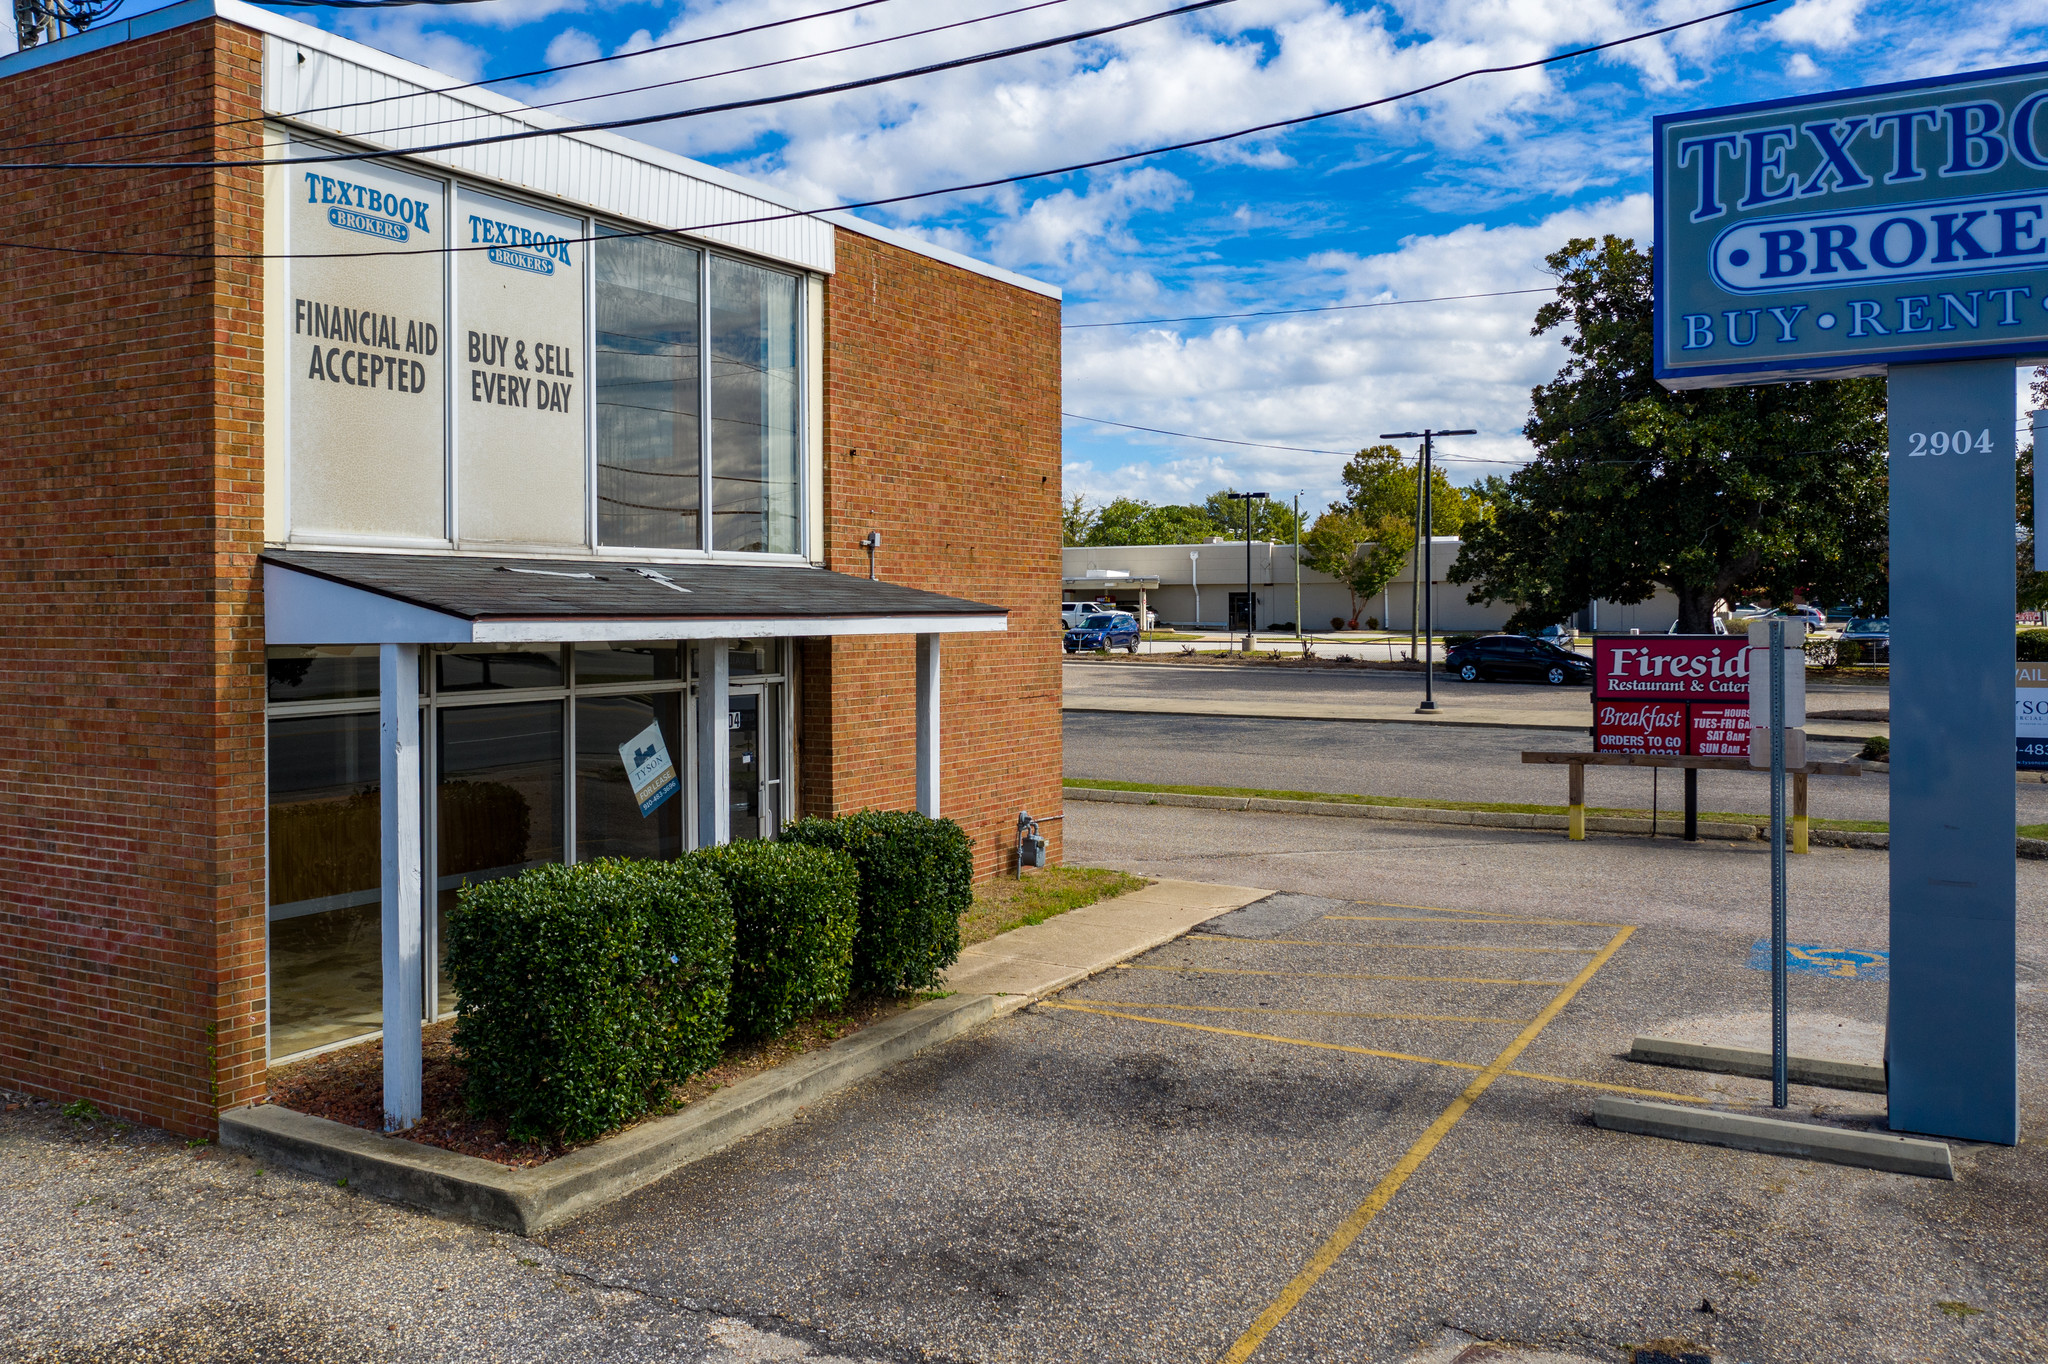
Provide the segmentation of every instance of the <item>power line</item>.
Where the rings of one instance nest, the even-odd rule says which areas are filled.
[[[1506,68],[1479,68],[1409,91],[1358,104],[1192,140],[1047,169],[938,188],[831,205],[674,227],[611,231],[563,241],[568,244],[587,243],[603,237],[649,237],[679,235],[722,228],[849,212],[1055,177],[1223,142],[1280,127],[1300,125],[1408,99],[1478,75],[1504,73],[1553,64],[1776,3],[1780,0],[1751,0],[1741,6]],[[487,246],[426,248],[339,253],[183,252],[112,248],[63,247],[31,242],[0,241],[0,246],[53,254],[191,260],[253,260],[432,255],[491,249]],[[404,153],[386,152],[369,154],[384,160]],[[26,169],[65,169],[54,163]],[[221,163],[202,163],[193,169],[210,169]],[[111,163],[86,163],[90,169]]]
[[[660,82],[521,105],[521,111],[558,108],[566,105],[598,101],[694,83],[837,55],[988,22],[1066,3],[1071,0],[1037,0],[1030,4],[989,14],[823,50]],[[472,112],[449,118],[396,125],[360,135],[380,137],[393,133],[474,121],[480,114]]]
[[[1358,450],[1337,450],[1228,439],[1136,425],[1088,416],[1062,410],[1062,417],[1145,433],[1244,447],[1271,449],[1293,452],[1348,456],[1356,454]],[[1527,461],[1516,461],[1457,456],[1445,456],[1441,458],[1469,462],[1520,466]]]
[[[418,155],[541,138],[633,128],[692,117],[756,108],[827,95],[840,94],[926,75],[955,70],[1078,42],[1235,2],[1231,0],[1195,0],[1188,4],[1125,21],[914,68],[781,94],[730,101],[696,108],[569,125],[561,128],[535,128],[376,152],[327,153],[311,157],[222,159],[199,161],[0,162],[0,171],[184,169],[209,170],[338,163],[387,158],[394,155]],[[1779,0],[1752,0],[1756,4],[1775,3]]]
[[[1387,300],[1364,303],[1316,306],[1209,315],[1140,319],[1063,324],[1063,330],[1085,329],[1309,314],[1441,302],[1492,298],[1527,294],[1556,292],[1557,286],[1538,287],[1461,295]]]
[[[297,110],[299,116],[352,108],[366,108],[395,101],[448,94],[638,58],[865,9],[888,3],[892,0],[859,0],[830,9],[617,53],[440,87]],[[268,115],[73,139],[60,139],[1,148],[8,152],[175,135],[221,129],[263,122]]]

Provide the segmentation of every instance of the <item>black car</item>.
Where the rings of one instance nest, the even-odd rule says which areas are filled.
[[[1592,683],[1593,659],[1546,641],[1513,634],[1493,634],[1456,645],[1445,656],[1449,671],[1466,681],[1493,680],[1524,680],[1559,685]]]

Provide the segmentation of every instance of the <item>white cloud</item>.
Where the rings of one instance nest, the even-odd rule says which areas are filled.
[[[1231,439],[1343,451],[1374,443],[1380,431],[1470,426],[1482,434],[1447,444],[1446,463],[1460,483],[1508,467],[1478,460],[1522,461],[1532,452],[1520,435],[1532,386],[1553,377],[1563,356],[1556,333],[1530,337],[1531,318],[1544,296],[1528,295],[1314,314],[1222,325],[1204,335],[1186,335],[1167,328],[1068,332],[1065,406],[1086,416]],[[1613,233],[1647,239],[1649,199],[1639,195],[1557,213],[1533,225],[1489,228],[1475,225],[1404,240],[1392,251],[1363,257],[1328,251],[1300,263],[1300,271],[1342,281],[1344,302],[1433,297],[1524,288],[1548,282],[1542,258],[1572,237]],[[1305,488],[1318,508],[1337,493],[1341,457],[1203,445],[1074,425],[1069,428],[1068,450],[1081,453],[1067,487],[1094,499],[1123,492],[1165,502],[1229,483]],[[1157,449],[1158,462],[1131,459],[1131,447]]]
[[[1858,38],[1857,19],[1865,7],[1866,0],[1799,0],[1792,7],[1769,20],[1765,26],[1775,41],[1791,46],[1809,46],[1825,51],[1834,51],[1847,47]]]

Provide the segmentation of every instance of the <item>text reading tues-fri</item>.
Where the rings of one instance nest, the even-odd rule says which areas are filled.
[[[1732,294],[1781,293],[1789,289],[1875,291],[1880,295],[1682,315],[1683,350],[1798,343],[1802,326],[1857,338],[2020,327],[2028,306],[2048,306],[2029,285],[1967,289],[1967,277],[2048,262],[2048,187],[1971,194],[1972,179],[2010,166],[2048,172],[2048,148],[2042,137],[2048,90],[2020,102],[2009,118],[1996,102],[1973,100],[1685,138],[1676,147],[1675,166],[1694,190],[1690,222],[1701,223],[1782,203],[1793,212],[1735,222],[1713,240],[1708,263],[1713,282]],[[1892,206],[1827,207],[1833,195],[1910,183],[1945,187],[1952,184],[1953,196]],[[1959,280],[1944,291],[1901,292],[1918,281]],[[1817,159],[1803,175],[1788,167],[1795,149]]]

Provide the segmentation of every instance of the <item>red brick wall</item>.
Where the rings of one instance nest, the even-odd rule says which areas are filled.
[[[262,638],[256,559],[261,539],[261,282],[256,261],[44,254],[13,247],[0,316],[0,406],[10,415],[0,462],[0,782],[0,1083],[197,1134],[213,1131],[215,1111],[257,1094],[263,1070],[264,864]],[[144,136],[44,152],[92,158],[209,157],[256,149],[259,126],[148,135],[258,113],[259,37],[210,19],[0,80],[0,143],[135,132]],[[151,252],[261,252],[260,171],[16,172],[0,180],[0,237],[17,242]]]
[[[880,530],[879,576],[886,580],[1010,608],[1008,633],[945,635],[941,645],[941,812],[960,821],[975,840],[978,876],[1011,869],[1017,812],[1060,813],[1060,306],[1058,301],[841,229],[826,301],[825,532],[828,567],[865,574],[864,535]],[[915,806],[914,640],[909,635],[809,641],[802,647],[798,755],[802,810],[819,814]],[[1058,855],[1060,824],[1045,825]]]

